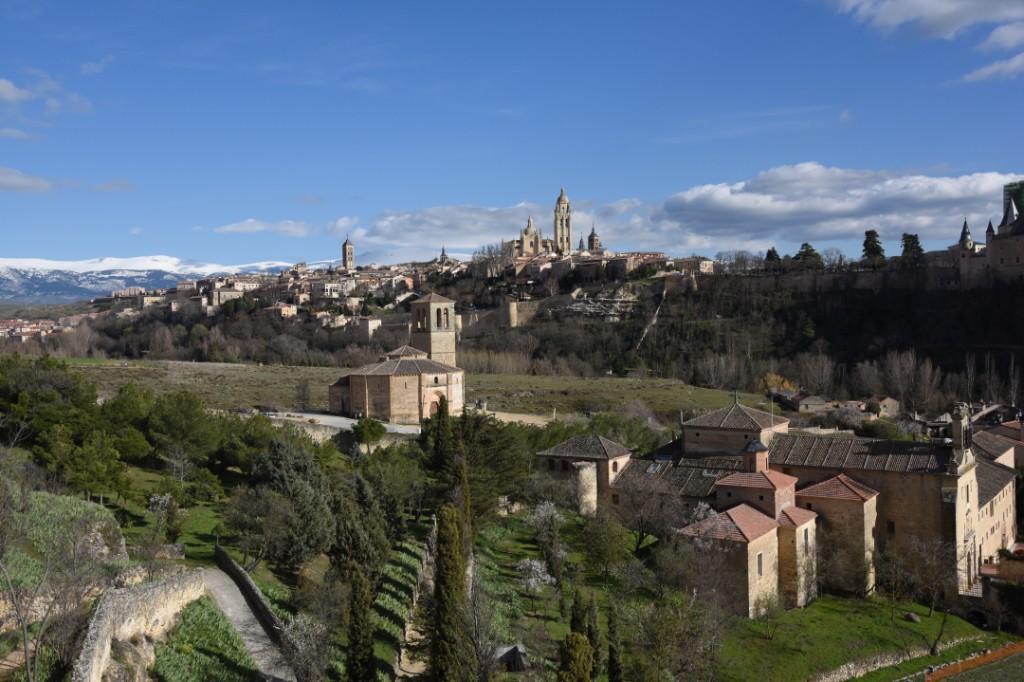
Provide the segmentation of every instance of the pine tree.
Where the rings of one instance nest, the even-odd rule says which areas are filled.
[[[574,592],[574,599],[571,611],[570,624],[570,631],[579,634],[586,635],[586,621],[587,615],[583,589],[577,586]]]
[[[372,594],[370,584],[363,569],[358,563],[350,562],[347,567],[348,577],[351,593],[349,620],[347,635],[346,678],[347,682],[361,682],[377,678],[373,636],[375,628],[372,616]]]
[[[766,269],[772,270],[777,268],[783,262],[775,246],[768,248],[765,257],[765,261]]]
[[[881,244],[878,232],[875,230],[867,230],[864,237],[862,260],[872,264],[876,264],[884,260],[885,256],[884,249]]]
[[[901,258],[903,267],[916,267],[924,264],[924,252],[917,234],[903,233],[901,240],[902,251]]]
[[[560,664],[557,676],[558,682],[590,682],[593,663],[591,646],[584,635],[574,632],[569,632],[560,648]]]
[[[618,632],[618,610],[616,604],[612,603],[609,606],[608,631],[608,682],[624,682],[623,669],[621,657],[621,645]]]
[[[442,395],[438,404],[438,411],[435,418],[436,422],[434,429],[433,455],[432,462],[435,471],[443,471],[450,461],[455,453],[455,445],[447,399]]]
[[[466,565],[461,514],[455,506],[449,503],[442,506],[437,515],[437,555],[435,573],[435,602],[430,665],[433,679],[439,682],[473,682],[477,665],[476,656],[466,629]]]

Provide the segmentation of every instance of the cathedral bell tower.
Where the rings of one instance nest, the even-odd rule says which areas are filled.
[[[567,254],[572,253],[572,216],[571,205],[563,187],[555,205],[554,214],[554,228],[555,250],[560,254]]]
[[[342,246],[343,264],[344,269],[351,272],[355,270],[354,246],[347,235],[346,239]]]

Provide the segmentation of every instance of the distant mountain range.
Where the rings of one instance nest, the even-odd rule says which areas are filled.
[[[135,286],[149,289],[174,287],[179,280],[218,274],[250,273],[280,270],[292,264],[281,262],[266,262],[241,265],[224,265],[205,263],[166,256],[148,256],[127,258],[99,258],[81,261],[54,261],[39,259],[0,258],[0,302],[19,303],[66,303],[108,295],[113,291]]]

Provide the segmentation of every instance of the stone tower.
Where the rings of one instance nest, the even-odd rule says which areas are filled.
[[[456,366],[456,321],[453,301],[437,294],[431,293],[419,299],[411,304],[412,314],[410,345],[415,348],[427,353],[430,359],[451,366]]]
[[[592,229],[590,234],[588,238],[588,249],[592,251],[600,250],[602,246],[600,238],[596,232],[596,228],[592,225]],[[581,239],[582,242],[582,236]]]
[[[563,187],[555,205],[554,214],[554,247],[557,252],[561,254],[568,254],[572,252],[572,214],[570,202],[566,195]]]
[[[346,239],[342,246],[343,264],[343,268],[346,270],[351,271],[355,270],[354,246],[347,235]]]

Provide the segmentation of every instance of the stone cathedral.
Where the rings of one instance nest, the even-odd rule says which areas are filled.
[[[572,238],[572,211],[571,204],[563,187],[559,196],[556,200],[553,219],[553,239],[543,238],[541,232],[535,225],[531,215],[528,219],[527,226],[520,233],[519,239],[511,242],[512,254],[517,257],[534,256],[544,253],[557,253],[561,255],[567,255],[573,253]]]

